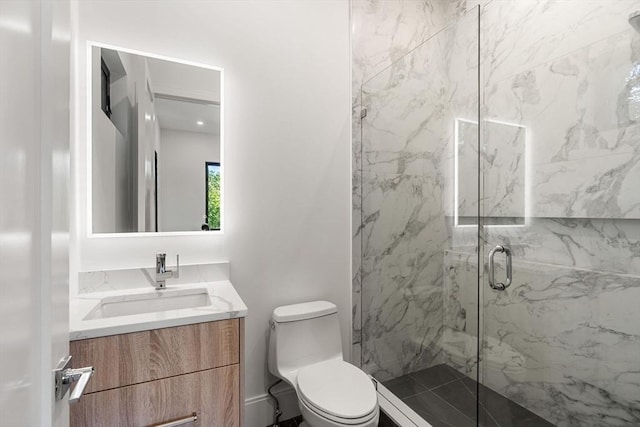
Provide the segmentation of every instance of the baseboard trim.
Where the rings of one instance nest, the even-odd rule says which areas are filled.
[[[269,394],[262,394],[245,399],[245,427],[263,427],[272,426],[274,419],[273,420],[275,408],[274,403]],[[274,394],[278,399],[282,414],[280,421],[293,418],[301,414],[298,406],[297,397],[295,391],[289,387],[288,388],[274,392]]]

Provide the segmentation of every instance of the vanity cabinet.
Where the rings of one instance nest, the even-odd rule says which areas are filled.
[[[184,420],[184,426],[214,426],[237,427],[242,426],[244,319],[240,318],[144,331],[118,335],[72,341],[69,345],[75,366],[92,366],[96,369],[81,399],[71,406],[71,427],[100,426],[110,427],[153,426]],[[196,422],[188,421],[195,413],[198,417]]]

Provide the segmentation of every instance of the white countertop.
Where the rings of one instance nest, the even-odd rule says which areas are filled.
[[[246,317],[249,310],[228,280],[214,282],[196,283],[185,285],[168,285],[165,290],[155,291],[153,287],[79,294],[70,300],[70,341],[169,327],[228,319]],[[137,314],[87,320],[83,320],[100,304],[101,299],[110,297],[123,301],[134,299],[142,294],[155,294],[159,296],[168,291],[174,291],[207,288],[210,298],[210,304],[204,306]]]

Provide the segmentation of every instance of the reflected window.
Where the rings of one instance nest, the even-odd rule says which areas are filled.
[[[205,201],[207,225],[209,230],[220,230],[220,187],[220,163],[216,162],[206,162],[206,197]]]
[[[110,118],[112,113],[111,108],[110,90],[111,80],[111,74],[109,69],[104,60],[101,57],[101,108],[106,115]]]

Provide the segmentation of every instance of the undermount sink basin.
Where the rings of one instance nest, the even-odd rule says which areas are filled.
[[[95,308],[89,312],[83,320],[90,320],[140,314],[201,307],[211,305],[211,300],[207,288],[196,288],[194,289],[166,290],[123,296],[115,296],[102,298]]]

